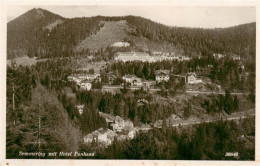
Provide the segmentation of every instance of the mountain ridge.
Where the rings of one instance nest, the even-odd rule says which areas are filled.
[[[7,35],[8,51],[8,58],[26,55],[31,56],[43,57],[64,56],[70,56],[79,53],[77,46],[89,37],[99,33],[102,28],[100,24],[101,21],[121,21],[125,19],[128,31],[127,36],[119,37],[118,40],[123,40],[132,43],[131,47],[140,49],[145,48],[145,51],[152,51],[156,50],[171,51],[178,48],[182,49],[182,53],[190,55],[195,54],[207,55],[215,52],[220,53],[229,53],[242,54],[244,48],[248,53],[255,54],[255,30],[256,23],[249,23],[227,28],[208,29],[198,28],[171,27],[139,16],[127,16],[109,17],[101,16],[74,18],[65,18],[40,8],[36,9],[35,8],[7,23],[8,30]],[[97,51],[109,47],[109,44],[105,44],[100,47],[93,49],[91,47],[87,47],[80,51],[81,52]],[[98,40],[88,40],[87,45],[96,45],[103,41],[102,35]],[[106,33],[103,33],[104,37],[110,35],[108,30]],[[55,25],[49,28],[45,28],[51,24]],[[114,31],[118,27],[115,27],[109,30]],[[162,43],[166,43],[167,47],[166,49]],[[56,24],[57,19],[61,21]],[[110,38],[106,38],[105,40],[110,40]],[[245,45],[241,46],[244,41]]]

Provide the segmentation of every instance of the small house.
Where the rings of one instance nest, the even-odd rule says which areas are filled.
[[[78,110],[80,115],[84,112],[83,111],[85,105],[78,105],[76,106]]]
[[[150,88],[156,84],[155,81],[149,81],[147,80],[142,82],[142,86],[145,87]]]
[[[187,79],[187,84],[195,84],[202,83],[202,80],[197,78],[196,73],[188,73],[187,76],[186,81]]]
[[[137,106],[141,106],[145,105],[149,103],[146,99],[139,99],[137,102]]]
[[[92,86],[91,82],[90,82],[84,81],[86,82],[81,82],[80,84],[80,88],[81,88],[85,90],[90,90]]]
[[[107,76],[109,84],[112,84],[116,78],[116,76],[112,73],[114,72],[110,72],[106,74],[108,75]]]
[[[114,132],[115,131],[121,132],[124,126],[124,121],[121,117],[117,116],[116,115],[115,122],[116,123],[112,124]]]
[[[131,84],[131,86],[142,86],[142,79],[137,77],[134,75],[125,75],[124,77],[123,75],[123,80],[127,83]]]
[[[165,82],[169,81],[170,78],[169,73],[170,75],[170,70],[156,70],[155,73],[156,77],[156,81],[159,82],[165,81]]]
[[[138,131],[134,128],[133,128],[129,131],[128,135],[129,139],[133,139],[135,136],[137,132]]]

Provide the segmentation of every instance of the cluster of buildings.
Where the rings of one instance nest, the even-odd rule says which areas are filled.
[[[101,145],[107,146],[111,144],[114,140],[114,138],[116,134],[116,133],[109,129],[105,129],[101,128],[89,134],[84,137],[84,143],[88,144],[94,142],[96,142],[100,144]]]
[[[146,53],[142,52],[119,52],[115,54],[115,56],[114,60],[117,61],[118,61],[126,62],[131,61],[129,62],[134,61],[149,62],[150,58],[150,55]]]
[[[156,70],[155,72],[156,78],[155,76],[155,81],[148,80],[144,80],[144,81],[140,78],[134,75],[130,75],[130,74],[123,76],[123,79],[124,81],[132,86],[137,86],[150,87],[156,84],[157,81],[157,83],[161,82],[165,81],[165,82],[169,81],[170,77],[170,70]]]
[[[178,54],[173,53],[175,52],[170,53],[156,52],[152,52],[151,55],[148,54],[144,52],[119,52],[115,54],[115,61],[120,61],[124,62],[133,61],[150,62],[149,63],[167,60],[167,61],[171,61],[175,60],[180,61],[186,61],[190,60],[190,57],[185,56]],[[228,54],[226,54],[214,53],[213,56],[214,58],[219,59],[226,57],[228,57],[232,59],[233,60],[239,61],[240,60],[240,56],[232,53]]]
[[[124,75],[122,78],[127,84],[133,87],[137,87],[139,88],[143,87],[145,89],[149,89],[153,87],[157,83],[164,82],[168,82],[170,79],[170,70],[161,70],[161,69],[155,71],[155,80],[142,80],[142,78],[140,78],[134,75],[130,74]],[[95,81],[101,81],[100,74],[82,74],[70,75],[68,78],[69,81],[73,81],[77,83],[77,85],[81,88],[85,90],[90,90],[92,86],[92,82]],[[173,76],[181,77],[185,79],[185,83],[190,84],[195,84],[202,83],[203,81],[197,77],[196,73],[187,73],[189,74],[183,76],[175,75]],[[109,83],[110,83],[111,85],[116,78],[116,76],[111,72],[107,74],[107,75]]]
[[[151,58],[155,61],[153,62],[167,60],[171,61],[173,60],[182,61],[186,61],[190,60],[190,57],[179,55],[181,54],[177,54],[173,52],[169,53],[159,52],[152,52],[153,58]]]
[[[134,75],[132,75],[128,74],[128,75],[123,76],[123,79],[124,81],[132,86],[142,86],[142,79]]]
[[[123,79],[124,81],[132,86],[134,86],[141,87],[141,86],[150,88],[152,86],[156,84],[157,81],[157,83],[164,82],[168,82],[170,79],[170,70],[156,70],[155,73],[155,81],[142,81],[142,79],[134,75],[127,75],[123,76]],[[188,73],[188,74],[183,76],[179,76],[179,77],[183,77],[185,79],[185,83],[190,84],[196,84],[204,82],[196,76],[198,75],[194,72],[192,73]]]
[[[224,54],[214,53],[213,56],[214,58],[219,59],[224,58],[226,56]]]
[[[175,55],[174,53],[169,54],[171,53],[154,52],[153,51],[152,56],[144,52],[119,52],[115,54],[115,61],[120,61],[124,62],[133,61],[150,62],[149,63],[161,61],[167,60],[171,61],[173,60],[182,61],[186,61],[190,60],[190,58],[186,56],[179,55]]]
[[[113,131],[117,132],[132,131],[133,127],[133,123],[128,119],[124,119],[119,116],[114,116],[110,114],[101,112],[99,112],[99,115],[105,119],[109,127],[112,127],[110,128],[114,130]]]
[[[185,75],[173,75],[176,77],[183,78],[184,79],[186,84],[196,84],[203,83],[203,80],[197,77],[197,74],[195,72],[191,72]]]
[[[155,81],[151,80],[143,80],[140,78],[134,75],[125,75],[124,77],[123,75],[123,80],[128,84],[135,87],[139,87],[150,88],[150,87],[155,85],[156,83]]]
[[[124,119],[118,116],[113,116],[113,115],[101,112],[99,112],[100,116],[102,116],[106,121],[110,129],[105,129],[101,128],[89,134],[84,137],[84,143],[88,144],[93,142],[93,141],[101,145],[107,146],[111,145],[115,138],[119,141],[122,141],[128,139],[133,139],[135,136],[137,132],[137,130],[138,129],[134,128],[133,124],[130,120]]]
[[[101,79],[100,74],[96,73],[92,74],[75,74],[68,76],[68,80],[71,81],[76,82],[78,86],[81,86],[79,87],[86,90],[90,90],[92,86],[92,83],[90,82],[97,81],[95,82],[101,81]]]
[[[214,58],[219,59],[226,57],[228,57],[232,59],[232,60],[239,61],[240,60],[240,56],[232,53],[230,54],[226,54],[228,55],[224,54],[214,53],[213,56]]]

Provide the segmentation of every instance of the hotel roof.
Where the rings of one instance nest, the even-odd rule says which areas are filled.
[[[118,54],[116,55],[125,56],[131,56],[135,55],[140,56],[145,56],[143,55],[148,56],[150,55],[144,52],[119,52],[115,54]]]

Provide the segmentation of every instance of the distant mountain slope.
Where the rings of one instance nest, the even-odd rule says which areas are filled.
[[[8,22],[7,27],[7,50],[8,58],[27,55],[30,57],[36,56],[39,57],[49,57],[66,56],[70,56],[74,50],[77,44],[88,36],[94,33],[99,30],[100,17],[67,19],[54,14],[45,10],[41,9],[33,9],[12,21]],[[44,13],[40,18],[38,13]]]
[[[7,36],[8,52],[14,52],[21,55],[28,54],[28,52],[33,52],[33,50],[37,48],[37,49],[42,50],[41,45],[37,44],[40,43],[44,42],[43,39],[44,32],[46,28],[47,27],[54,23],[58,20],[61,22],[65,21],[66,19],[60,16],[43,9],[38,9],[34,8],[26,13],[11,21],[7,23]]]
[[[133,16],[115,17],[106,17],[100,16],[85,18],[87,17],[67,19],[64,18],[42,9],[32,9],[16,19],[8,23],[7,41],[8,47],[8,58],[27,55],[30,57],[34,56],[41,57],[50,57],[71,56],[74,54],[90,51],[104,49],[114,42],[125,40],[130,43],[133,49],[139,48],[148,51],[176,51],[191,56],[199,54],[203,56],[210,55],[213,53],[233,53],[252,57],[254,60],[255,54],[256,28],[256,23],[246,24],[228,28],[209,29],[195,28],[189,28],[171,27],[157,23],[145,18]]]
[[[210,29],[196,28],[169,27],[161,24],[156,23],[150,20],[144,19],[140,17],[133,18],[129,17],[127,20],[130,25],[135,28],[131,35],[138,37],[144,37],[152,41],[159,43],[166,41],[176,46],[181,46],[184,50],[185,54],[188,54],[192,52],[200,53],[204,55],[215,52],[220,53],[233,53],[241,55],[244,52],[249,54],[250,50],[252,55],[255,55],[256,29],[256,23],[245,24],[227,28]]]

